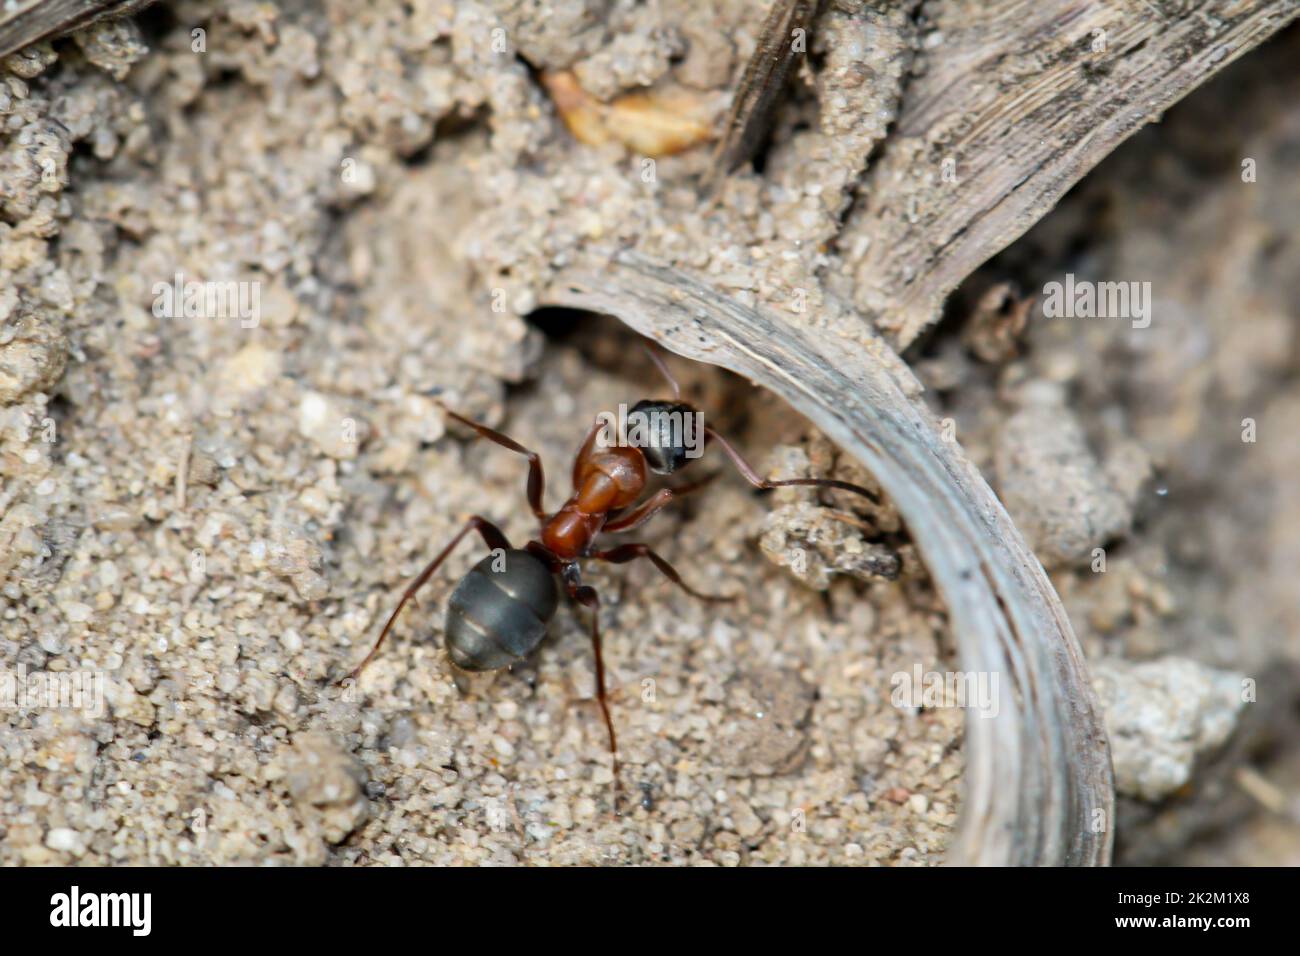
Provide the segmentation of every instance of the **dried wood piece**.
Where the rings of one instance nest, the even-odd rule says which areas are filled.
[[[927,43],[927,71],[908,85],[898,129],[860,187],[858,204],[839,239],[855,279],[854,304],[903,349],[936,318],[947,294],[988,258],[1019,237],[1116,146],[1208,78],[1300,15],[1299,0],[1209,0],[1203,3],[1094,0],[992,0],[980,3],[935,2],[924,6],[934,43]]]
[[[4,57],[31,44],[87,25],[100,19],[125,15],[147,6],[153,0],[16,0],[0,6],[0,57]]]
[[[730,369],[780,394],[837,443],[867,466],[898,507],[948,607],[964,671],[998,673],[1002,692],[998,717],[967,716],[966,799],[950,860],[977,865],[1105,865],[1111,854],[1114,797],[1108,741],[1082,656],[1065,613],[1045,573],[987,484],[955,445],[943,440],[925,408],[907,396],[920,390],[905,367],[882,340],[874,352],[826,333],[815,338],[772,314],[739,305],[698,280],[632,252],[622,252],[604,270],[571,271],[548,292],[546,303],[609,313],[680,355]]]

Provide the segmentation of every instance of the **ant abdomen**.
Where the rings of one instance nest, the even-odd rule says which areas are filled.
[[[554,578],[544,562],[525,550],[510,549],[495,551],[476,564],[459,583],[448,601],[445,632],[446,647],[451,661],[462,669],[470,671],[490,671],[516,663],[529,655],[541,641],[556,611],[558,598]]]

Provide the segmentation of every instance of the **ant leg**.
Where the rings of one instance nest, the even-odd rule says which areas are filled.
[[[768,490],[779,487],[799,486],[827,487],[857,493],[874,502],[879,502],[878,496],[864,487],[847,482],[832,479],[812,478],[773,480],[760,478],[758,474],[731,444],[714,430],[706,426],[705,430],[706,438],[717,442],[745,479],[757,489]]]
[[[710,602],[726,602],[736,600],[737,595],[709,595],[696,591],[685,582],[677,571],[664,559],[643,543],[633,543],[591,553],[590,558],[616,564],[625,563],[641,558],[648,558],[663,574],[689,594],[698,599]]]
[[[375,645],[366,657],[344,680],[357,678],[361,672],[376,655],[399,614],[406,604],[427,581],[464,537],[471,531],[477,531],[490,550],[508,550],[511,546],[504,534],[494,524],[478,515],[470,517],[463,527],[407,588],[397,606],[388,619]]]
[[[714,473],[694,482],[677,487],[662,489],[641,504],[625,514],[607,523],[602,530],[606,532],[616,532],[629,531],[641,526],[670,503],[673,499],[690,493],[708,484],[718,476]]]
[[[593,587],[578,584],[576,577],[566,576],[566,588],[570,597],[590,610],[592,618],[591,638],[594,656],[597,699],[607,728],[610,752],[612,757],[615,793],[615,810],[617,813],[619,786],[619,768],[615,730],[609,708],[607,696],[599,623],[599,596]]]
[[[438,401],[439,405],[449,417],[473,430],[479,435],[492,441],[499,445],[526,457],[529,463],[529,472],[527,484],[527,496],[530,507],[536,517],[544,520],[547,516],[543,506],[544,480],[544,470],[539,455],[516,442],[508,436],[462,416]]]

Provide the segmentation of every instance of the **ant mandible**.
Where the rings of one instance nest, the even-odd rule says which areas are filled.
[[[599,595],[581,580],[580,559],[620,564],[644,558],[689,595],[704,601],[731,601],[735,596],[706,595],[690,587],[666,560],[642,542],[601,549],[593,547],[598,534],[628,532],[642,526],[674,499],[706,485],[715,475],[679,487],[665,487],[636,505],[647,485],[648,473],[672,475],[703,453],[685,446],[686,429],[673,424],[700,413],[682,401],[679,386],[657,353],[646,350],[673,389],[674,401],[642,400],[627,417],[642,415],[641,443],[610,442],[604,433],[609,424],[598,417],[578,451],[572,473],[574,491],[558,512],[549,515],[543,507],[544,473],[540,457],[506,435],[460,415],[438,402],[449,417],[528,460],[527,500],[540,525],[540,540],[530,540],[523,549],[514,549],[502,531],[485,517],[474,515],[408,586],[369,654],[348,676],[354,681],[379,650],[401,611],[466,535],[476,530],[492,553],[473,566],[459,582],[448,601],[444,633],[448,657],[458,669],[475,672],[496,670],[523,661],[539,645],[557,608],[556,575],[570,598],[591,611],[591,639],[595,663],[596,695],[608,734],[616,789],[618,776],[616,735],[608,704],[599,625]],[[702,427],[703,444],[716,443],[750,484],[762,490],[791,486],[834,488],[876,498],[867,488],[839,480],[815,478],[763,480],[730,443],[710,427]]]

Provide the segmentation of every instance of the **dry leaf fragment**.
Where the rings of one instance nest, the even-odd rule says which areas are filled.
[[[571,71],[549,71],[541,74],[541,82],[548,92],[567,127],[575,138],[588,145],[601,145],[616,141],[642,156],[657,157],[677,153],[708,139],[712,133],[704,114],[704,105],[699,98],[683,90],[651,90],[626,94],[608,103],[600,101],[585,91]]]

